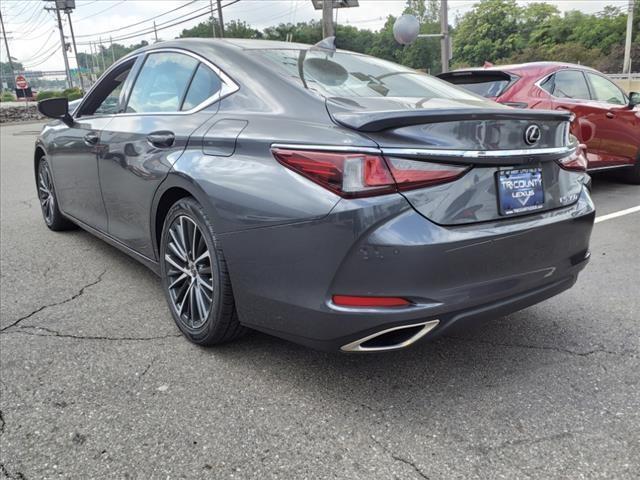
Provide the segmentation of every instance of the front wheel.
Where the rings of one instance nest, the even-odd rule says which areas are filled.
[[[175,203],[169,211],[164,222],[160,250],[160,260],[163,289],[173,317],[178,327],[189,340],[200,345],[212,345],[231,341],[245,333],[246,329],[239,322],[237,315],[228,271],[222,250],[218,243],[211,223],[203,208],[193,198],[183,198]]]
[[[37,184],[38,196],[44,221],[48,228],[54,231],[62,231],[77,228],[71,221],[64,217],[59,208],[50,168],[45,157],[41,157],[38,165]]]

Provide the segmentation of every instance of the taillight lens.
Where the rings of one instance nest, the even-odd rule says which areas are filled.
[[[274,156],[284,165],[326,188],[344,197],[366,196],[392,192],[396,190],[394,181],[382,157],[374,155],[351,153],[324,152],[300,150],[272,149]]]
[[[471,167],[465,167],[397,158],[386,159],[379,155],[302,150],[293,150],[276,148],[272,150],[276,159],[284,165],[311,180],[341,196],[348,198],[370,196],[433,185],[454,180],[466,172]]]
[[[456,179],[463,175],[471,167],[448,164],[419,161],[392,157],[393,158],[386,158],[392,174],[400,190],[406,190],[448,182]]]
[[[575,171],[586,171],[588,164],[587,158],[580,147],[568,156],[560,159],[559,158],[558,162],[561,167],[566,170]]]

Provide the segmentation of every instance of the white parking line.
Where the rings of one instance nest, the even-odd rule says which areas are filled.
[[[637,212],[640,212],[640,206],[636,206],[627,209],[615,212],[601,216],[595,217],[595,223],[603,222],[604,221],[619,217]]]

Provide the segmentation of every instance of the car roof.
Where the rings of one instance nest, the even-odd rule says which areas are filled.
[[[518,64],[496,65],[488,67],[482,67],[466,68],[455,70],[455,72],[470,71],[503,71],[517,74],[521,76],[537,75],[549,73],[558,70],[568,68],[576,68],[584,70],[597,71],[592,68],[587,66],[562,62],[556,62],[543,61],[539,62],[531,62]]]

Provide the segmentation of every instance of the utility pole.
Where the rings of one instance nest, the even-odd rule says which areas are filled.
[[[449,72],[450,47],[450,42],[448,20],[448,9],[447,0],[441,0],[440,4],[441,8],[440,16],[441,24],[441,57],[442,73]]]
[[[333,0],[323,0],[322,7],[322,16],[323,38],[331,37],[335,35],[334,31],[333,16]]]
[[[12,81],[15,87],[15,74],[13,62],[10,53],[7,37],[6,32],[3,21],[1,11],[0,14],[0,25],[2,29],[6,49],[12,77]],[[9,85],[9,82],[7,82],[7,85]]]
[[[54,0],[55,8],[45,7],[45,11],[46,10],[50,11],[55,10],[57,18],[61,44],[63,56],[64,60],[68,86],[69,88],[73,88],[73,83],[72,81],[67,53],[66,45],[62,23],[62,19],[60,13],[59,2]]]
[[[624,55],[623,68],[623,73],[627,73],[630,77],[632,69],[631,60],[632,29],[633,25],[634,7],[634,0],[629,0],[628,11],[627,23],[626,28],[626,35]]]
[[[216,36],[215,28],[214,13],[213,0],[209,0],[210,6],[211,20],[212,34],[212,38],[215,38]]]
[[[104,53],[103,51],[101,37],[99,39],[99,50],[102,66],[102,72],[103,74],[106,69],[106,67],[104,57]]]
[[[158,40],[158,36],[157,34],[156,23],[154,19],[153,26],[154,24],[154,29],[155,41],[157,44]]]
[[[110,47],[112,55],[112,64],[115,64],[115,53],[112,38],[110,35]]]
[[[74,33],[72,25],[71,16],[71,9],[66,9],[67,16],[68,18],[71,35],[75,58],[76,58],[76,62],[78,69],[78,75],[79,77],[81,90],[84,91],[84,83],[82,75],[80,63],[77,50]]]
[[[223,14],[222,9],[221,0],[217,0],[217,8],[219,21],[219,25],[220,37],[223,38],[224,36],[224,27]]]

